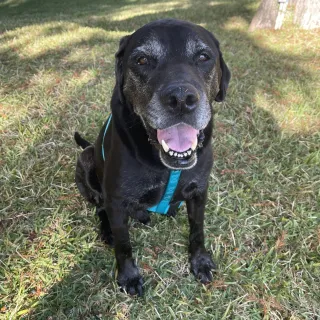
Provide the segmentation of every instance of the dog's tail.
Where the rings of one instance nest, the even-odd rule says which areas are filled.
[[[88,141],[81,137],[81,135],[77,132],[76,133],[75,131],[74,138],[76,142],[80,147],[84,149],[92,144],[88,142]]]

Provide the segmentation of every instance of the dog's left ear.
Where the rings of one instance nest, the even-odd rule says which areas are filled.
[[[213,41],[219,53],[219,62],[221,71],[221,75],[219,87],[219,91],[216,97],[215,96],[215,101],[220,102],[222,102],[225,98],[231,76],[231,74],[222,56],[222,52],[220,50],[220,46],[219,42],[214,36],[211,32],[208,32],[210,37]]]
[[[219,90],[220,89],[216,97],[215,96],[215,101],[220,102],[222,102],[225,98],[231,76],[231,74],[226,64],[223,59],[222,54],[218,45],[220,65],[221,73],[220,86]]]
[[[130,35],[128,35],[121,38],[120,41],[118,50],[115,55],[116,60],[115,63],[116,83],[116,87],[118,92],[119,98],[122,103],[124,103],[123,85],[124,83],[123,62],[123,58],[125,49],[129,41],[130,37]]]

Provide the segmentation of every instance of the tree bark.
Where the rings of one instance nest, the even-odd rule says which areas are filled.
[[[279,9],[276,20],[275,27],[276,30],[281,28],[283,23],[287,7],[288,3],[287,1],[282,1],[279,5]]]
[[[249,32],[253,31],[257,29],[274,29],[275,27],[279,7],[278,2],[277,0],[262,0],[257,12],[253,18],[249,27]]]
[[[318,0],[296,0],[296,5],[294,17],[294,22],[295,24],[299,24],[301,28],[306,29],[311,29],[320,28],[320,1]]]
[[[299,0],[289,0],[288,4],[291,6],[296,6],[296,5]]]

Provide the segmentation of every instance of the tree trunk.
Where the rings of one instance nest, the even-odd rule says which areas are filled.
[[[306,29],[311,29],[320,28],[320,1],[318,0],[297,0],[296,5],[294,17],[294,22],[295,24],[299,24],[301,28]]]
[[[287,7],[288,3],[287,1],[281,1],[281,3],[279,5],[279,9],[278,14],[276,19],[275,28],[276,30],[281,28],[283,23]]]
[[[296,6],[296,5],[299,0],[289,0],[289,3],[287,3],[291,6]]]
[[[257,12],[253,18],[249,27],[249,31],[253,31],[257,29],[274,29],[275,27],[279,7],[278,2],[277,0],[262,0]]]

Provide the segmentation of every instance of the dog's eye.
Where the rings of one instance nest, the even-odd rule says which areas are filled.
[[[137,63],[140,65],[144,65],[148,64],[148,59],[146,57],[142,56],[143,57],[138,58]]]
[[[203,53],[201,53],[198,58],[199,61],[202,62],[208,61],[210,58],[207,54]]]

